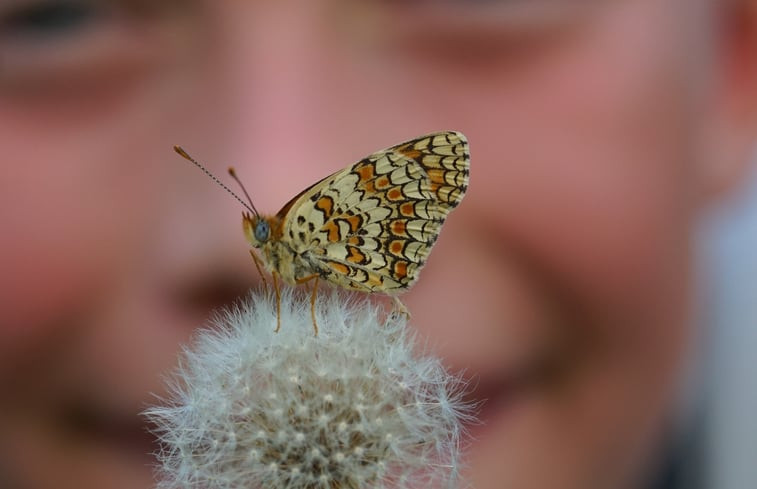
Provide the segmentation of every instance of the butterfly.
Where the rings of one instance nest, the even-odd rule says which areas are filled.
[[[469,146],[464,134],[453,131],[443,131],[422,136],[374,153],[347,167],[322,179],[296,195],[273,216],[260,214],[233,169],[228,172],[239,183],[249,203],[240,198],[179,146],[174,147],[175,151],[196,165],[246,207],[242,220],[244,233],[250,245],[261,254],[249,250],[260,273],[262,267],[271,273],[277,300],[277,332],[281,327],[279,278],[288,284],[295,285],[313,281],[311,311],[315,335],[318,331],[315,315],[315,299],[319,280],[348,289],[371,293],[384,293],[393,297],[400,310],[407,312],[396,295],[410,288],[416,281],[449,213],[462,201],[468,187],[470,159]]]

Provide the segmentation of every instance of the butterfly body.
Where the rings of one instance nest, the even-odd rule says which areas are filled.
[[[267,270],[293,285],[315,276],[331,284],[358,291],[396,294],[408,288],[416,281],[448,213],[460,202],[467,188],[469,172],[469,155],[467,142],[462,134],[455,132],[441,132],[415,139],[373,154],[346,168],[327,177],[300,193],[282,208],[276,216],[243,214],[243,230],[252,247],[260,250],[263,264]]]
[[[319,279],[336,286],[364,292],[379,292],[392,295],[400,311],[408,312],[396,297],[416,282],[447,216],[461,201],[468,187],[470,158],[467,139],[460,132],[444,131],[423,136],[375,153],[317,182],[294,197],[274,216],[260,215],[232,168],[229,173],[240,185],[249,201],[248,205],[202,165],[193,159],[179,146],[174,147],[176,152],[196,165],[251,212],[243,212],[243,231],[249,243],[261,256],[251,253],[256,265],[271,273],[277,298],[277,332],[281,321],[278,277],[292,286],[314,280],[311,305],[314,329],[317,335],[315,299]]]

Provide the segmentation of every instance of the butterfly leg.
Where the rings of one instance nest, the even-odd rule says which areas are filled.
[[[411,314],[405,305],[401,301],[396,295],[391,295],[394,307],[393,315],[395,313],[405,316],[407,321],[411,318]]]
[[[276,297],[277,324],[275,331],[277,334],[280,329],[281,325],[281,297],[280,290],[277,278],[278,273],[277,275],[276,271],[272,272],[272,277],[273,285]]]
[[[318,280],[319,276],[318,274],[315,274],[299,279],[296,281],[299,285],[307,282],[311,280],[314,280],[313,288],[311,298],[311,316],[313,324],[315,336],[319,335],[318,334],[318,328],[316,320],[315,311],[315,303],[317,295]]]
[[[264,274],[262,270],[263,269],[262,264],[260,258],[256,254],[253,249],[249,250],[251,257],[252,257],[257,270],[264,284],[264,288],[267,292],[268,288],[268,284]]]

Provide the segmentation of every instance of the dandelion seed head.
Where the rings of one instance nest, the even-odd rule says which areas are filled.
[[[463,383],[446,372],[436,357],[417,353],[417,344],[403,317],[385,316],[379,307],[339,292],[321,293],[317,301],[319,336],[313,335],[309,301],[290,289],[283,289],[280,333],[274,333],[277,307],[269,295],[254,292],[235,308],[217,316],[213,328],[199,332],[193,345],[185,351],[164,406],[153,407],[146,412],[160,437],[159,488],[241,489],[245,488],[334,489],[455,487],[457,477],[461,427],[470,412],[461,400]]]

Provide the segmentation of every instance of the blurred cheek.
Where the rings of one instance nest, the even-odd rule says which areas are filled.
[[[696,139],[692,80],[701,80],[700,72],[692,73],[691,44],[679,16],[683,1],[659,2],[617,2],[588,9],[591,14],[539,35],[498,39],[477,52],[464,42],[439,46],[419,41],[416,51],[409,49],[381,59],[386,76],[377,68],[372,71],[383,90],[397,92],[394,101],[409,117],[399,117],[376,106],[364,110],[394,129],[422,121],[427,128],[452,127],[465,132],[471,142],[472,161],[470,190],[459,212],[468,215],[467,222],[482,223],[476,233],[483,239],[499,238],[503,252],[513,249],[527,251],[530,260],[561,282],[559,286],[580,296],[581,306],[608,311],[652,311],[669,307],[663,301],[676,302],[685,282],[686,253],[692,198],[698,179],[694,160]],[[710,60],[704,51],[696,66],[703,72]],[[422,93],[406,87],[424,87]],[[491,276],[486,283],[499,284]],[[377,105],[388,101],[376,97]]]
[[[0,195],[0,220],[3,224],[3,238],[0,242],[0,266],[14,281],[0,284],[0,309],[3,315],[1,335],[17,340],[46,333],[38,329],[66,323],[107,290],[117,275],[132,265],[140,236],[144,236],[155,208],[160,178],[167,169],[157,156],[170,154],[170,144],[157,138],[157,128],[171,111],[171,99],[160,104],[154,103],[155,85],[144,86],[107,84],[86,94],[69,90],[43,102],[44,92],[20,95],[0,93],[0,141],[9,178],[4,178]]]
[[[74,321],[85,310],[92,307],[146,260],[144,240],[158,223],[160,203],[173,191],[167,185],[176,167],[165,163],[174,159],[170,146],[196,131],[186,114],[203,108],[198,92],[206,89],[207,83],[204,50],[197,47],[192,19],[180,15],[177,20],[126,16],[100,28],[101,37],[84,29],[62,34],[62,42],[28,53],[10,43],[2,54],[19,54],[0,77],[0,139],[7,176],[0,184],[0,219],[3,235],[0,244],[0,269],[13,280],[0,283],[0,345],[14,345],[47,333],[44,329]],[[187,100],[199,100],[196,105],[185,104]]]
[[[528,62],[521,74],[512,76],[501,91],[507,98],[492,96],[508,115],[498,124],[482,125],[474,158],[488,166],[472,176],[470,204],[478,207],[477,213],[499,227],[502,236],[537,256],[540,262],[596,307],[625,310],[641,304],[650,311],[681,287],[680,278],[685,266],[692,193],[697,177],[691,158],[693,128],[687,115],[693,111],[683,59],[672,47],[675,27],[665,22],[640,26],[634,20],[645,16],[626,15],[623,8],[607,9],[607,18],[595,23],[595,28],[563,43],[552,45],[543,62]]]
[[[536,344],[568,335],[597,373],[585,376],[586,391],[579,409],[600,405],[593,397],[602,395],[617,413],[660,413],[687,338],[688,246],[697,180],[695,152],[697,130],[689,116],[697,108],[690,92],[688,58],[676,50],[675,15],[628,15],[623,6],[601,10],[607,16],[570,35],[539,46],[529,58],[517,57],[478,67],[488,78],[465,74],[479,89],[457,94],[449,103],[464,119],[454,123],[469,135],[472,154],[470,190],[438,244],[425,275],[410,296],[434,307],[417,307],[420,323],[445,341],[444,355],[460,365],[494,369]],[[428,82],[430,98],[441,98],[463,82],[454,75]],[[454,286],[455,300],[439,301],[438,296]],[[615,394],[616,387],[634,385],[626,392],[634,401]],[[597,418],[591,423],[598,433],[610,431]],[[636,19],[657,18],[659,22],[636,25]]]
[[[11,175],[0,199],[4,236],[0,252],[0,267],[13,281],[4,281],[0,293],[0,308],[3,312],[3,328],[0,335],[20,338],[45,333],[35,328],[75,315],[81,307],[107,288],[107,280],[126,263],[138,223],[133,216],[145,214],[150,205],[149,199],[137,198],[126,190],[138,187],[126,184],[125,179],[139,178],[140,172],[133,165],[128,173],[109,163],[109,153],[103,150],[99,155],[61,151],[59,146],[41,147],[25,144],[3,144],[4,152],[9,161],[18,162],[9,167]],[[46,134],[34,134],[44,139]],[[3,338],[2,344],[10,344]]]

